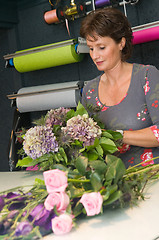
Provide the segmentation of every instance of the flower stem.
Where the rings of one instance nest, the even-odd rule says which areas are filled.
[[[88,179],[83,180],[79,179],[68,179],[68,182],[83,183],[87,183],[91,181]]]
[[[128,173],[123,176],[124,178],[128,177],[141,173],[147,172],[151,170],[156,170],[158,173],[159,169],[159,166],[157,165],[158,166],[154,165],[153,165],[151,166],[150,166],[146,168],[137,170],[133,172]]]

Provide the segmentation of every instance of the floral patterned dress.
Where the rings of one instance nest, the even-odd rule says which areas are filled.
[[[98,92],[98,88],[100,79],[100,75],[87,83],[83,90],[82,97],[82,103],[88,111],[90,115],[93,114],[88,107],[89,105],[93,109],[101,109],[96,112],[100,121],[104,123],[105,129],[116,130],[137,130],[145,128],[150,127],[154,134],[157,140],[159,141],[159,70],[156,69],[156,67],[148,65],[133,64],[133,68],[130,85],[127,93],[125,97],[117,104],[113,106],[107,106],[101,103],[99,97]],[[159,147],[151,148],[146,148],[135,146],[128,145],[124,144],[120,151],[119,156],[123,161],[126,167],[132,166],[141,162],[143,166],[148,165],[147,161],[158,156],[159,156]],[[159,163],[159,157],[158,159],[150,161],[151,164],[155,163]]]

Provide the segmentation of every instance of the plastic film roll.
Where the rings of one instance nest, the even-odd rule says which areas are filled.
[[[45,22],[49,24],[55,23],[60,21],[59,20],[56,13],[56,9],[53,10],[47,12],[45,12],[44,17]]]
[[[40,47],[38,47],[16,52],[17,53],[24,53],[23,55],[15,56],[13,59],[14,65],[17,71],[22,73],[25,72],[33,71],[52,67],[69,64],[81,61],[82,60],[84,55],[82,54],[77,54],[75,50],[75,44],[69,44],[68,46],[67,41],[61,42],[62,44],[61,48],[60,46],[56,47],[56,43],[47,45],[41,47],[42,49],[37,51]],[[32,53],[27,53],[28,50],[31,51],[32,49]],[[42,50],[44,47],[48,49]]]
[[[76,99],[76,92],[77,90],[71,88],[67,88],[67,90],[62,90],[62,89],[57,91],[51,92],[50,89],[56,89],[56,87],[62,86],[63,88],[69,86],[69,84],[72,85],[72,83],[63,83],[59,84],[55,84],[43,85],[38,86],[22,88],[19,90],[17,94],[32,93],[29,95],[18,97],[16,99],[16,105],[18,109],[19,112],[28,112],[39,111],[48,110],[60,107],[75,107],[77,106]],[[42,92],[46,90],[46,92],[47,93]],[[36,93],[36,94],[33,93],[37,92]]]
[[[159,26],[157,26],[155,27],[149,28],[141,30],[135,31],[133,33],[133,43],[134,45],[137,44],[148,42],[152,41],[157,40],[159,39]]]

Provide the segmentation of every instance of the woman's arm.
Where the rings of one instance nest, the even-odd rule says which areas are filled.
[[[159,147],[159,143],[156,137],[151,129],[152,128],[146,128],[144,129],[132,131],[124,131],[123,138],[123,143],[130,145],[138,146],[143,147]]]
[[[152,121],[152,126],[143,129],[131,131],[124,131],[123,142],[127,144],[136,146],[145,147],[159,147],[159,70],[158,70],[153,66],[147,66],[146,76],[141,78],[142,80],[142,85],[144,90],[147,108],[149,113],[149,115]]]

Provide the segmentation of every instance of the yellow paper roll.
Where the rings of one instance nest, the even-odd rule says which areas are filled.
[[[13,58],[14,65],[17,71],[22,73],[25,72],[33,71],[52,67],[78,62],[82,60],[84,55],[82,54],[77,54],[75,50],[75,44],[67,44],[67,41],[63,41],[65,42],[61,42],[61,47],[59,47],[60,42],[59,44],[58,42],[58,47],[56,47],[57,43],[46,45],[41,47],[41,50],[36,51],[38,50],[36,49],[40,49],[40,47],[33,48],[21,51],[15,52],[18,53],[24,53],[24,55],[21,55]],[[29,54],[28,51],[33,50]],[[51,49],[52,45],[54,48]],[[47,49],[45,51],[44,47],[45,48]]]

